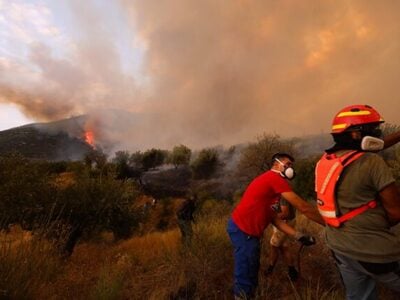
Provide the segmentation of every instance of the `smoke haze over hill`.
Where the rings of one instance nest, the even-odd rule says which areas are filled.
[[[397,80],[400,76],[400,23],[399,19],[400,3],[371,1],[295,1],[227,0],[94,1],[74,1],[60,1],[63,9],[50,2],[0,1],[0,6],[3,43],[0,48],[0,102],[17,104],[26,115],[40,121],[53,120],[83,113],[95,114],[100,110],[116,109],[135,113],[138,119],[134,127],[115,117],[100,117],[107,126],[107,134],[120,141],[127,148],[169,147],[181,143],[194,147],[221,144],[229,145],[248,140],[263,132],[273,132],[286,136],[295,136],[328,131],[332,116],[343,106],[359,103],[372,105],[379,110],[389,123],[399,123],[400,104]],[[23,54],[17,51],[11,56],[11,43],[24,45]],[[56,17],[65,20],[63,24],[55,21]]]

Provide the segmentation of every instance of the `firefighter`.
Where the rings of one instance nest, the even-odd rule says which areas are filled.
[[[380,125],[384,122],[379,113],[369,105],[352,105],[340,110],[333,119],[332,129],[331,133],[335,142],[334,146],[327,150],[316,166],[316,187],[318,208],[327,225],[325,230],[327,245],[331,249],[345,286],[347,299],[378,299],[376,282],[380,281],[396,291],[400,292],[400,238],[390,228],[400,222],[400,195],[391,171],[382,158],[373,152],[395,144],[399,139],[399,133],[395,133],[384,140],[381,137]]]
[[[307,217],[321,224],[325,223],[316,209],[293,192],[287,180],[293,179],[294,175],[293,163],[294,161],[293,157],[288,154],[282,153],[278,153],[272,156],[271,169],[257,177],[250,183],[228,222],[227,230],[234,248],[234,293],[236,298],[245,298],[252,297],[258,284],[258,277],[260,254],[260,241],[265,229],[271,222],[278,228],[297,240],[304,245],[311,245],[315,242],[313,238],[296,231],[277,216],[276,212],[280,196],[284,198]]]

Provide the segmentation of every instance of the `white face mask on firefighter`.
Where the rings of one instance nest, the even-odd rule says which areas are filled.
[[[280,172],[281,176],[286,178],[290,180],[292,180],[295,176],[295,172],[293,168],[287,166],[278,159],[276,157],[275,159],[278,163],[284,167],[284,168],[283,172]]]
[[[379,151],[383,149],[384,147],[384,142],[382,139],[375,137],[369,136],[365,136],[362,138],[361,145],[361,149],[364,151]]]

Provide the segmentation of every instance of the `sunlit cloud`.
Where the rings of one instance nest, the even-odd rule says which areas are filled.
[[[376,1],[325,1],[307,0],[303,1],[209,0],[109,1],[105,0],[71,1],[0,1],[0,85],[1,101],[17,104],[25,114],[38,120],[51,120],[101,109],[106,111],[116,109],[140,114],[144,126],[128,129],[123,123],[117,128],[119,138],[132,142],[132,147],[169,146],[175,143],[184,143],[194,146],[235,143],[250,139],[263,132],[275,132],[285,136],[294,136],[328,130],[331,117],[340,107],[354,103],[367,103],[377,107],[389,122],[398,122],[400,106],[396,79],[400,76],[400,63],[397,57],[400,50],[400,41],[396,38],[400,32],[399,10],[400,2],[380,3]]]
[[[54,18],[49,8],[42,4],[26,3],[19,1],[4,1],[0,7],[0,13],[1,15],[0,20],[3,29],[1,35],[9,42],[14,42],[18,44],[28,44],[38,39],[42,39],[48,37],[54,37],[60,35],[60,30],[54,25],[53,20]]]

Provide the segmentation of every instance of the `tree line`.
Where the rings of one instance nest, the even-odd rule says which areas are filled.
[[[226,149],[222,147],[206,148],[199,151],[193,151],[185,145],[177,145],[170,151],[159,149],[152,149],[130,153],[129,151],[118,151],[111,159],[101,151],[90,151],[82,161],[65,161],[53,162],[28,159],[17,153],[0,156],[0,220],[1,230],[7,230],[11,224],[18,224],[23,228],[55,241],[63,255],[70,256],[78,240],[88,238],[105,230],[113,232],[115,239],[129,238],[138,226],[141,214],[134,205],[140,196],[146,194],[159,199],[180,196],[184,197],[191,193],[196,193],[200,199],[223,199],[233,202],[236,196],[240,194],[252,179],[270,168],[272,155],[277,152],[286,152],[296,157],[301,151],[294,140],[283,139],[279,136],[264,134],[249,144],[236,146]],[[319,156],[309,156],[295,161],[295,168],[298,175],[293,182],[294,190],[306,199],[314,199],[314,168]],[[394,148],[383,154],[391,167],[398,182],[400,181],[399,148]]]

